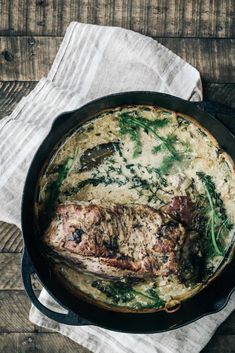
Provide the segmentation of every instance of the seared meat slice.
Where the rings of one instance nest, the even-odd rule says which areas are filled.
[[[115,205],[103,206],[86,203],[79,204],[70,204],[58,206],[55,218],[44,236],[44,241],[50,249],[55,254],[74,267],[80,268],[85,271],[111,278],[119,278],[127,276],[136,278],[149,277],[160,275],[180,274],[181,251],[186,240],[187,236],[186,230],[181,223],[175,221],[167,214],[145,205]]]
[[[170,203],[166,205],[161,208],[161,211],[166,213],[170,216],[175,220],[183,224],[187,229],[191,229],[199,231],[201,227],[202,215],[199,215],[198,211],[196,207],[195,203],[193,203],[189,197],[190,196],[175,196]]]
[[[188,226],[192,223],[194,215],[193,203],[191,201],[189,197],[185,196],[175,196],[170,203],[162,207],[161,210],[172,216],[172,218],[173,218],[184,224]]]
[[[201,228],[204,220],[202,215],[199,215],[198,211],[195,205],[188,196],[177,196],[172,199],[171,203],[162,207],[161,210],[171,216],[174,220],[182,223],[187,230],[187,236],[185,239],[181,249],[179,261],[180,271],[179,269],[178,276],[182,282],[195,282],[200,281],[203,273],[204,263],[204,259],[202,253],[202,247],[200,233]]]

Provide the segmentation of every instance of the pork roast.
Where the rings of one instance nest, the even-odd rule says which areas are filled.
[[[125,205],[115,204],[106,206],[97,205],[83,202],[81,203],[58,205],[55,216],[43,237],[44,242],[51,255],[64,261],[75,269],[96,274],[103,277],[117,279],[127,277],[144,278],[174,274],[182,280],[182,265],[188,264],[194,277],[198,270],[198,264],[201,257],[199,242],[199,236],[195,230],[192,237],[192,231],[187,229],[185,225],[172,217],[172,207],[158,210],[145,205]]]

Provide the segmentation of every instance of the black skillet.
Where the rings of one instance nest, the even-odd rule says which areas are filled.
[[[22,262],[22,275],[25,289],[33,304],[44,314],[50,318],[59,322],[71,325],[84,325],[91,324],[113,330],[134,333],[153,333],[166,331],[186,325],[208,314],[218,312],[226,305],[235,287],[235,258],[231,261],[217,278],[204,289],[193,297],[183,302],[179,311],[170,314],[164,311],[153,313],[134,314],[130,313],[119,313],[100,308],[77,297],[63,287],[61,283],[51,274],[50,267],[40,252],[38,245],[38,236],[35,231],[34,203],[37,191],[37,184],[38,178],[46,161],[52,155],[56,145],[73,129],[82,125],[96,116],[104,110],[127,105],[136,105],[140,104],[155,105],[189,115],[196,119],[201,125],[208,129],[217,140],[221,148],[225,150],[235,160],[235,138],[229,130],[217,118],[221,116],[229,128],[235,130],[233,119],[234,111],[220,105],[204,102],[193,103],[169,95],[152,92],[129,92],[110,95],[93,101],[75,111],[63,113],[55,121],[48,135],[40,146],[29,169],[25,184],[22,205],[22,227],[25,247]],[[65,314],[59,313],[50,310],[39,302],[32,288],[31,279],[31,274],[36,274],[43,285],[56,301],[69,311]]]

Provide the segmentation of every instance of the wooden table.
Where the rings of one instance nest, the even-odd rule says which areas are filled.
[[[213,101],[220,102],[235,108],[235,25],[234,20],[235,4],[234,0],[125,0],[23,0],[0,0],[0,117],[4,117],[12,111],[19,100],[33,89],[39,79],[46,75],[52,63],[67,27],[70,22],[74,20],[82,22],[125,27],[155,38],[193,65],[200,71],[203,79],[204,93],[204,98]],[[7,353],[44,352],[56,353],[89,352],[77,344],[59,334],[37,327],[29,322],[28,315],[30,304],[23,290],[20,273],[20,262],[22,247],[22,238],[20,232],[15,226],[0,222],[0,352]],[[230,353],[235,352],[235,312],[229,318],[218,330],[203,352],[218,353]],[[35,288],[39,290],[39,285],[35,282]]]

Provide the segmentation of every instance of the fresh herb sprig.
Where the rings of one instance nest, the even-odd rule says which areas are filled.
[[[164,175],[166,174],[176,161],[179,161],[183,158],[175,148],[175,144],[177,141],[177,137],[172,134],[165,137],[160,135],[157,131],[157,129],[166,126],[169,122],[166,118],[162,119],[157,119],[153,121],[142,117],[137,115],[131,115],[127,113],[122,113],[119,119],[120,129],[121,135],[129,135],[132,141],[134,141],[134,147],[133,158],[137,157],[142,151],[141,133],[141,129],[148,134],[152,134],[156,140],[160,142],[157,146],[153,147],[152,152],[156,153],[165,151],[168,154],[164,156],[161,166],[159,167]]]
[[[223,203],[222,199],[217,191],[214,183],[210,175],[207,175],[203,172],[197,172],[196,174],[203,183],[205,187],[206,193],[210,208],[210,216],[208,224],[210,228],[211,240],[216,254],[223,256],[223,251],[219,248],[218,241],[223,227],[229,230],[232,228],[232,225],[229,223]],[[220,222],[220,226],[216,236],[216,226],[218,221]]]
[[[116,184],[119,186],[121,186],[127,183],[127,180],[122,180],[118,178],[103,176],[96,176],[98,177],[94,177],[83,180],[77,184],[77,186],[71,188],[67,191],[64,192],[64,195],[69,196],[75,193],[77,193],[83,188],[88,185],[97,186],[100,184],[102,184],[106,186],[112,184]]]
[[[125,167],[130,170],[131,176],[127,176],[121,167],[115,167],[111,158],[107,162],[106,169],[101,171],[97,169],[92,173],[92,177],[81,181],[74,187],[67,190],[63,192],[64,195],[69,196],[72,194],[77,193],[83,188],[88,185],[97,186],[100,184],[107,186],[113,184],[120,186],[130,183],[130,188],[135,188],[139,195],[142,196],[144,191],[147,193],[148,201],[157,200],[161,203],[165,203],[158,197],[157,192],[159,189],[164,190],[163,188],[167,187],[167,181],[162,175],[161,171],[157,168],[150,166],[152,165],[143,166],[139,163],[135,164],[126,164]],[[151,173],[151,183],[141,174],[146,172]],[[120,149],[120,156],[124,159]]]
[[[164,156],[164,157],[160,166],[159,165],[159,170],[160,170],[162,174],[167,175],[169,171],[175,163],[176,162],[178,162],[182,160],[182,157],[179,153],[177,156],[169,155]]]
[[[161,307],[166,303],[158,295],[155,289],[151,288],[145,292],[143,292],[136,290],[131,286],[127,283],[119,281],[111,283],[112,282],[106,282],[102,280],[97,280],[92,282],[92,287],[97,289],[103,293],[109,298],[116,304],[121,304],[129,302],[136,298],[136,296],[140,296],[150,301],[149,306],[157,308]]]
[[[101,280],[97,280],[92,282],[92,287],[97,289],[101,292],[105,294],[108,298],[112,299],[113,302],[117,304],[120,303],[126,303],[134,299],[135,297],[132,287],[125,283],[121,282],[105,283],[106,282]]]
[[[157,130],[155,129],[163,127],[168,124],[168,120],[166,118],[162,119],[150,120],[140,116],[136,115],[131,115],[127,113],[122,113],[119,118],[120,130],[121,135],[129,135],[131,139],[135,142],[135,147],[133,157],[138,156],[142,151],[142,146],[140,132],[142,127],[143,131],[148,134],[152,134],[156,140],[161,141],[162,148],[166,149],[172,155],[176,156],[177,152],[173,145],[173,139],[169,137],[164,137],[158,134]]]
[[[166,178],[161,174],[164,174],[161,169],[155,167],[147,166],[146,168],[149,173],[153,173],[153,171],[156,175],[160,184],[164,187],[167,187],[168,185]]]
[[[157,192],[158,191],[160,187],[159,183],[151,183],[147,181],[148,180],[142,178],[137,175],[134,175],[132,179],[131,178],[132,187],[130,187],[136,189],[140,197],[141,195],[142,197],[143,191],[147,191],[148,193],[148,202],[155,201],[160,201],[160,204],[164,204],[165,203],[162,199],[158,197]]]

